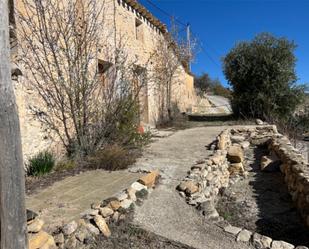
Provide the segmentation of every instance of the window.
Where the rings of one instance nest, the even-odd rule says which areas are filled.
[[[108,72],[112,65],[112,63],[107,61],[102,60],[98,60],[98,76],[101,81],[102,81],[103,85],[105,84],[106,79],[108,76]]]
[[[135,21],[135,25],[136,39],[143,42],[144,39],[143,34],[143,25],[142,21],[136,18]]]

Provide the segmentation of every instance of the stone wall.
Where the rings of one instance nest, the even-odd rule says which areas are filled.
[[[280,167],[281,172],[285,175],[285,181],[287,185],[290,194],[305,222],[309,227],[309,165],[301,155],[301,153],[294,148],[291,143],[287,138],[283,136],[279,136],[271,139],[269,146],[269,150],[275,152],[278,157],[282,163]]]
[[[104,26],[103,30],[105,39],[102,42],[102,49],[99,56],[100,61],[108,61],[114,57],[115,51],[120,42],[122,47],[128,56],[129,63],[134,62],[137,66],[146,67],[147,72],[151,72],[153,63],[149,61],[151,57],[158,49],[158,41],[164,40],[164,33],[166,29],[163,24],[156,19],[150,12],[145,11],[140,4],[133,0],[113,0],[109,1],[104,1],[104,10],[102,14],[104,17]],[[25,157],[25,162],[31,156],[45,149],[53,149],[58,155],[63,151],[61,144],[51,132],[39,122],[39,117],[33,115],[33,109],[39,109],[42,102],[40,98],[35,91],[31,89],[28,83],[28,78],[32,76],[25,70],[23,70],[22,65],[18,65],[21,70],[23,75],[15,79],[15,90],[20,119],[23,150]],[[180,62],[177,72],[174,83],[178,87],[173,87],[172,98],[173,103],[176,103],[180,111],[184,112],[191,109],[196,97],[193,84],[193,76],[187,72]],[[147,114],[148,120],[144,120],[144,126],[154,126],[157,122],[160,116],[158,94],[152,82],[147,82],[147,108],[141,108],[147,110]],[[16,7],[21,13],[25,11],[21,2],[17,2]],[[17,53],[12,56],[14,62],[18,64],[18,48]],[[140,22],[139,31],[140,35],[137,34],[136,22]]]
[[[96,203],[89,203],[90,209],[87,210],[80,214],[81,216],[79,220],[74,220],[58,228],[50,235],[43,230],[44,222],[31,211],[27,212],[28,227],[29,249],[72,249],[89,248],[89,244],[95,241],[97,236],[103,236],[106,238],[110,237],[113,231],[109,227],[111,223],[117,224],[127,218],[131,212],[134,212],[134,205],[142,205],[143,201],[156,185],[158,183],[159,175],[159,171],[153,171],[141,177],[138,181],[134,182],[131,186],[112,197]]]
[[[293,147],[288,138],[278,133],[276,126],[269,125],[254,126],[242,127],[227,129],[220,133],[215,141],[209,145],[209,150],[212,151],[212,155],[194,165],[181,183],[177,187],[180,195],[185,198],[188,204],[196,207],[199,212],[207,219],[216,223],[224,232],[234,235],[236,241],[252,244],[256,248],[287,249],[308,249],[303,246],[296,247],[288,242],[273,240],[272,238],[240,228],[232,226],[219,215],[215,207],[218,195],[241,177],[246,177],[247,173],[243,166],[244,160],[244,152],[250,145],[257,146],[264,144],[268,144],[269,152],[269,156],[264,156],[261,162],[261,170],[274,170],[277,166],[285,176],[285,181],[289,191],[295,204],[303,218],[305,223],[309,226],[309,166],[299,151]]]

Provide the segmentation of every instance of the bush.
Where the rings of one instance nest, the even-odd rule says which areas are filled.
[[[129,166],[135,163],[137,156],[137,152],[135,151],[129,150],[121,146],[114,144],[115,145],[110,145],[105,147],[105,148],[98,151],[93,155],[89,157],[88,158],[88,164],[90,168],[95,169],[102,169],[112,171],[125,169]]]
[[[29,160],[29,165],[27,171],[27,175],[32,176],[41,176],[47,174],[51,172],[55,164],[55,159],[52,153],[51,153],[47,151],[42,151],[44,152],[41,152],[36,155]]]
[[[294,51],[296,47],[294,43],[284,38],[277,38],[267,33],[258,34],[251,42],[242,42],[236,45],[224,58],[224,72],[227,79],[233,88],[232,104],[234,109],[235,114],[247,117],[254,117],[263,119],[272,122],[272,119],[283,120],[293,114],[297,106],[302,100],[304,91],[303,86],[299,86],[295,84],[297,79],[295,72],[295,65],[296,59],[294,55]]]

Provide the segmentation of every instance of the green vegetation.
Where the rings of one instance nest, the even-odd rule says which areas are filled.
[[[194,81],[194,85],[197,90],[197,93],[201,96],[202,96],[206,93],[213,93],[211,94],[222,96],[227,98],[231,98],[231,91],[227,88],[224,87],[218,79],[213,79],[206,73],[201,74],[203,75],[197,76],[195,77]]]
[[[29,160],[29,166],[28,164],[27,174],[30,176],[41,176],[47,174],[51,172],[55,164],[55,159],[52,153],[51,153],[47,151],[42,151],[44,152],[41,152],[36,155]]]
[[[297,77],[295,71],[295,65],[296,59],[294,53],[296,45],[285,38],[277,38],[270,34],[266,33],[258,34],[252,41],[239,43],[224,57],[224,72],[227,79],[233,88],[232,103],[235,114],[244,117],[252,117],[261,118],[270,122],[285,121],[294,114],[297,106],[303,101],[304,93],[304,86],[296,85]]]

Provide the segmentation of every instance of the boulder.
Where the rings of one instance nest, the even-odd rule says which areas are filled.
[[[97,216],[94,217],[94,221],[97,226],[102,233],[105,237],[110,237],[111,233],[109,228],[105,220],[102,216],[97,215]]]
[[[244,154],[242,148],[239,146],[231,146],[228,151],[227,156],[228,160],[232,163],[239,163],[243,162],[244,158]]]
[[[139,182],[148,187],[148,188],[152,188],[155,184],[159,176],[159,171],[155,170],[157,171],[153,171],[146,175],[140,178],[138,181]]]

